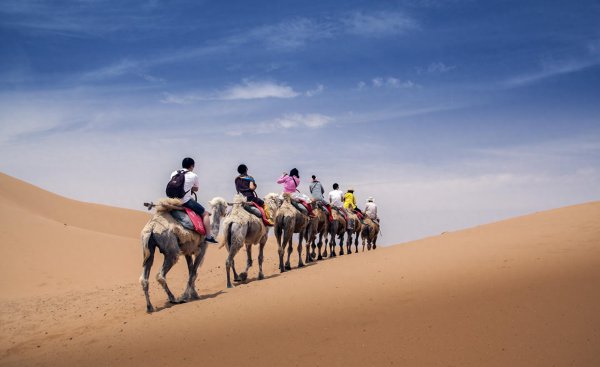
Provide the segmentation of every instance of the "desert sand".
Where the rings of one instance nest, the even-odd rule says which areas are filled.
[[[600,201],[530,215],[367,252],[330,259],[280,275],[277,269],[276,244],[271,239],[266,249],[265,280],[256,282],[257,266],[251,269],[248,282],[226,290],[224,266],[226,250],[211,245],[196,284],[202,300],[171,306],[152,276],[151,297],[158,311],[147,315],[143,294],[138,280],[141,270],[140,230],[149,217],[148,213],[79,202],[50,193],[0,173],[0,364],[6,366],[168,366],[259,365],[362,366],[381,365],[424,366],[600,366]],[[182,260],[169,275],[169,284],[177,295],[183,290],[186,272]],[[163,258],[159,254],[152,272],[154,276]],[[240,253],[238,264],[245,264],[245,253]],[[383,228],[393,223],[393,218],[386,218]]]

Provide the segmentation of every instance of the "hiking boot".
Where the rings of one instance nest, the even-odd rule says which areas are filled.
[[[216,244],[219,242],[212,236],[208,237],[206,237],[205,240],[210,243]]]

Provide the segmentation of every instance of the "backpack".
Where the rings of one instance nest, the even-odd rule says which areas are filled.
[[[180,170],[171,178],[166,187],[166,195],[170,198],[177,198],[182,199],[187,193],[184,189],[185,179],[185,175],[188,171],[184,170]]]

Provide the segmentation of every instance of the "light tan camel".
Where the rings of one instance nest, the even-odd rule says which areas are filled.
[[[305,232],[305,237],[307,254],[306,258],[307,262],[311,262],[313,259],[322,260],[323,258],[322,252],[323,240],[327,241],[327,235],[329,228],[329,218],[328,211],[320,204],[315,201],[312,202],[314,218],[311,218]],[[308,255],[308,251],[310,247],[312,251],[309,257]],[[318,258],[315,250],[315,249],[318,249]],[[317,237],[318,235],[318,242],[315,244]]]
[[[181,201],[177,199],[162,199],[157,206],[157,211],[144,227],[141,232],[141,239],[143,254],[143,270],[140,280],[145,296],[147,305],[147,312],[153,312],[154,308],[150,300],[148,288],[149,284],[148,280],[151,268],[153,264],[155,251],[157,247],[164,256],[163,266],[157,276],[157,280],[167,294],[170,303],[182,303],[199,297],[194,286],[198,269],[202,263],[207,246],[203,236],[193,231],[186,229],[171,216],[170,210],[182,210]],[[186,289],[180,298],[176,299],[167,285],[166,276],[169,271],[178,260],[180,255],[184,255],[187,263],[189,275]],[[219,198],[213,198],[214,205],[226,206],[226,200]],[[151,203],[148,208],[156,206]]]
[[[367,250],[371,250],[371,248],[376,249],[376,243],[380,229],[379,223],[373,220],[369,217],[365,215],[364,224],[361,234],[362,240],[362,250],[364,253],[365,247],[366,242]]]
[[[309,217],[295,208],[291,202],[292,199],[290,193],[283,193],[283,201],[275,216],[275,227],[274,231],[277,240],[280,264],[280,271],[291,270],[290,257],[293,250],[292,238],[294,233],[299,233],[298,253],[299,257],[298,264],[299,268],[304,266],[302,259],[302,244],[304,232],[309,221]],[[284,252],[287,246],[287,260],[284,268],[283,258]]]
[[[233,200],[233,207],[230,214],[223,221],[224,234],[222,244],[228,251],[228,257],[226,261],[227,287],[232,288],[233,286],[230,279],[230,270],[233,270],[234,277],[234,281],[246,281],[249,268],[253,265],[252,254],[252,245],[259,245],[259,253],[258,257],[259,265],[259,272],[258,279],[263,280],[264,276],[262,267],[264,258],[264,247],[268,238],[268,227],[264,225],[262,220],[255,215],[248,212],[243,206],[247,202],[244,196],[237,194]],[[246,246],[247,260],[246,270],[238,275],[235,268],[235,256],[244,245]],[[276,213],[278,204],[277,198],[277,194],[269,194],[265,199],[265,204],[268,205],[271,213]]]
[[[335,247],[336,245],[336,237],[338,238],[340,247],[340,255],[344,255],[344,250],[343,246],[344,240],[344,236],[346,233],[347,222],[343,215],[336,210],[336,209],[332,207],[332,214],[333,220],[329,226],[329,230],[330,240],[329,238],[330,257],[336,257]],[[327,257],[327,249],[322,256]],[[338,210],[344,210],[343,208]]]
[[[347,238],[347,253],[350,254],[352,253],[351,248],[353,241],[355,246],[357,254],[358,252],[358,248],[359,236],[361,232],[362,228],[362,224],[358,217],[356,213],[349,209],[346,209],[348,219]]]

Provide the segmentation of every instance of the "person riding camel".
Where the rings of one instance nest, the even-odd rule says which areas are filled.
[[[363,214],[361,210],[357,207],[356,203],[356,199],[354,195],[354,189],[351,188],[350,187],[344,195],[344,208],[348,209],[352,211],[357,214],[358,218],[362,221],[363,217]]]
[[[331,218],[331,208],[328,202],[324,198],[324,189],[322,185],[315,175],[312,175],[312,181],[309,187],[311,195],[317,204],[319,203],[327,210],[329,218]]]
[[[333,190],[329,192],[328,196],[330,205],[331,208],[336,210],[339,213],[345,218],[346,222],[348,222],[347,214],[343,208],[344,207],[343,198],[344,193],[339,189],[339,185],[335,182],[333,185]]]
[[[210,214],[206,212],[204,207],[192,198],[191,194],[198,191],[199,187],[199,177],[193,172],[195,165],[195,161],[189,157],[185,157],[182,162],[182,166],[184,173],[184,183],[183,190],[185,191],[185,195],[181,199],[182,206],[190,209],[202,217],[204,226],[206,233],[205,241],[212,243],[218,243],[211,234]],[[171,179],[180,172],[178,169],[171,174]]]
[[[365,206],[365,214],[374,221],[378,222],[379,224],[379,219],[377,213],[377,206],[374,202],[374,201],[373,197],[369,197]]]
[[[304,214],[311,217],[313,216],[311,207],[308,203],[309,198],[305,195],[300,192],[297,188],[300,184],[300,179],[299,172],[295,167],[288,173],[283,171],[283,175],[275,182],[283,185],[283,193],[289,193],[294,200],[292,200],[293,205]]]
[[[264,201],[258,197],[255,191],[257,187],[254,177],[248,175],[248,167],[244,164],[240,164],[237,169],[239,175],[235,179],[235,185],[237,193],[245,196],[248,202],[253,202],[260,206],[264,211],[265,216],[265,220],[269,226],[273,226],[273,221],[271,215],[268,205],[265,205]]]

